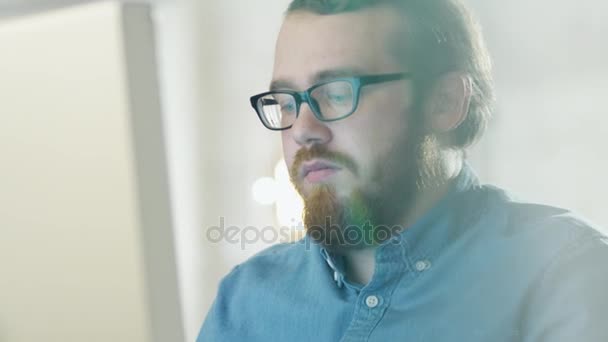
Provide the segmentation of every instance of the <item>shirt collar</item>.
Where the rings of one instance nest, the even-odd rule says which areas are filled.
[[[404,249],[404,255],[410,263],[419,260],[425,260],[433,258],[442,250],[444,246],[454,239],[455,235],[467,226],[472,216],[476,210],[471,210],[478,206],[472,205],[473,196],[470,196],[480,184],[477,176],[469,164],[465,162],[459,175],[455,178],[445,196],[441,199],[412,225],[399,234],[399,238]]]

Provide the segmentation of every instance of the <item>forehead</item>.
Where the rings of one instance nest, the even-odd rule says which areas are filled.
[[[295,12],[288,15],[283,24],[277,41],[273,77],[275,83],[289,84],[295,88],[304,88],[313,84],[321,74],[330,74],[334,71],[353,70],[362,73],[383,73],[401,71],[399,64],[388,50],[396,34],[403,30],[400,21],[404,19],[389,8],[374,8],[353,12],[330,15],[321,15],[303,11]]]

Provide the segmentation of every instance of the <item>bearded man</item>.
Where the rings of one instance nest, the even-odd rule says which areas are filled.
[[[515,200],[500,188],[481,184],[466,160],[466,150],[482,133],[490,115],[493,96],[490,62],[480,31],[469,11],[458,0],[293,0],[289,7],[277,41],[273,76],[269,91],[251,97],[251,103],[265,128],[281,133],[285,160],[293,183],[304,200],[306,236],[298,242],[274,245],[234,268],[221,282],[217,297],[201,329],[198,341],[608,341],[608,327],[603,323],[608,314],[608,238],[567,210]]]

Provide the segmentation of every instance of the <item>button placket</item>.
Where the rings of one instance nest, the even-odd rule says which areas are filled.
[[[347,342],[362,341],[371,334],[384,315],[389,305],[391,294],[400,281],[407,266],[402,259],[402,246],[387,245],[389,246],[381,246],[376,256],[376,267],[374,275],[372,279],[361,291],[353,313],[352,319],[340,342]]]

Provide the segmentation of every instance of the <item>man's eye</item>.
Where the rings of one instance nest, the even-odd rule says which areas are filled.
[[[291,102],[284,102],[286,103],[281,103],[281,110],[284,112],[288,112],[288,113],[296,111],[295,110],[295,103]]]
[[[350,101],[351,99],[350,95],[349,94],[339,93],[335,93],[331,94],[328,94],[328,96],[329,100],[333,103],[339,104],[343,104]]]

